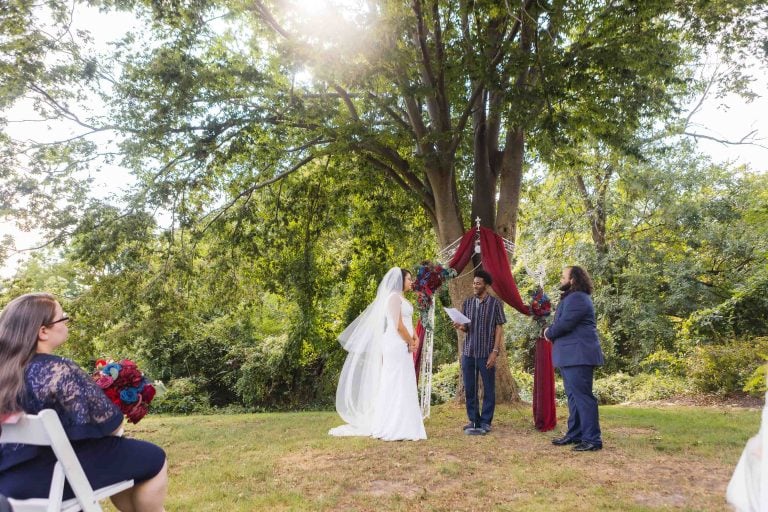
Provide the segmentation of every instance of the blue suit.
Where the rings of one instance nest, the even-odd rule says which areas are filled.
[[[553,365],[558,367],[563,378],[569,407],[568,430],[566,437],[583,441],[602,446],[601,434],[599,422],[597,401],[592,391],[594,367],[604,364],[604,358],[598,338],[593,303],[590,295],[580,291],[574,291],[566,294],[557,307],[553,323],[547,330],[547,337],[553,341]]]

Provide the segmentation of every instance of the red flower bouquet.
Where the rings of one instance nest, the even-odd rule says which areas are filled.
[[[137,423],[147,414],[149,405],[155,396],[156,390],[133,361],[126,359],[116,362],[111,360],[97,359],[95,371],[92,375],[94,380],[112,402],[116,404],[131,423]]]
[[[454,269],[438,264],[434,264],[429,261],[423,261],[417,268],[413,288],[417,294],[417,309],[419,310],[423,325],[427,326],[427,315],[433,303],[433,297],[444,283],[458,274]]]
[[[544,323],[544,317],[549,316],[551,312],[551,302],[548,296],[544,293],[543,288],[539,287],[531,293],[532,299],[530,305],[530,309],[532,314],[539,323]]]

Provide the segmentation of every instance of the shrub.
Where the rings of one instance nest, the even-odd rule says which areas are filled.
[[[753,395],[763,395],[767,390],[766,381],[768,370],[768,364],[765,364],[758,367],[749,378],[743,389],[746,392]]]
[[[688,382],[684,377],[675,375],[656,372],[654,373],[643,373],[633,376],[630,385],[630,394],[627,400],[631,402],[664,400],[674,396],[689,393]]]
[[[209,396],[195,380],[187,378],[179,378],[169,383],[165,388],[165,393],[159,393],[152,402],[150,410],[153,412],[175,414],[201,414],[211,412]]]
[[[624,373],[620,372],[599,379],[595,379],[593,386],[593,392],[595,396],[600,404],[615,404],[624,402],[628,400],[631,394],[632,384],[632,377]]]
[[[764,315],[768,307],[768,275],[758,275],[742,286],[731,298],[712,308],[697,311],[688,318],[683,324],[682,334],[684,339],[695,344],[703,344],[715,342],[726,344],[735,338],[743,338],[755,336],[760,337],[768,335],[768,316]]]
[[[291,376],[285,374],[281,362],[289,340],[288,334],[284,333],[276,336],[267,336],[252,347],[241,347],[236,354],[232,353],[234,359],[241,361],[234,388],[245,404],[250,407],[258,407],[273,402],[282,401],[284,397],[276,395],[277,390],[289,390],[288,386],[283,385],[283,381]]]
[[[762,392],[753,384],[748,386],[753,380],[753,375],[768,358],[768,336],[742,340],[734,340],[722,345],[707,345],[696,347],[689,362],[689,373],[694,385],[698,390],[710,393],[727,394],[736,392],[747,391],[757,394]]]
[[[514,380],[518,387],[520,399],[525,402],[532,402],[533,386],[534,378],[532,374],[524,371],[523,369],[510,366],[511,373]]]
[[[681,357],[666,350],[662,349],[648,355],[645,359],[640,362],[640,367],[644,373],[658,373],[681,376],[685,375],[686,369],[686,363]]]
[[[450,363],[446,363],[439,366],[438,371],[432,376],[432,404],[438,404],[448,402],[455,397],[459,382],[460,374],[460,366],[458,361]]]

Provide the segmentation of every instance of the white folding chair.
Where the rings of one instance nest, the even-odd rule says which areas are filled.
[[[13,419],[5,419],[0,436],[0,443],[16,443],[51,447],[58,460],[54,468],[51,486],[48,498],[20,500],[9,499],[14,512],[99,512],[103,511],[98,502],[133,486],[133,480],[126,480],[94,491],[91,486],[68,439],[55,410],[46,409],[35,415],[22,414]],[[63,501],[65,479],[74,492],[75,498]]]

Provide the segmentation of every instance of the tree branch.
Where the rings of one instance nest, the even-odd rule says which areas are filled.
[[[417,19],[416,30],[413,36],[415,44],[421,55],[419,62],[420,75],[425,87],[433,93],[425,95],[428,112],[435,125],[443,131],[445,127],[442,126],[440,111],[437,99],[437,95],[439,94],[426,40],[427,38],[427,30],[424,21],[421,0],[412,0],[412,8]]]
[[[365,158],[374,165],[385,172],[389,176],[402,188],[407,192],[412,192],[417,194],[426,210],[431,217],[435,218],[436,214],[434,197],[426,188],[422,183],[421,186],[414,186],[410,179],[406,180],[391,166],[383,162],[371,155],[366,155]]]
[[[753,137],[757,132],[757,130],[752,130],[740,139],[738,140],[729,140],[721,138],[698,133],[684,131],[683,134],[692,137],[696,139],[700,138],[717,142],[723,145],[750,145],[766,149],[768,149],[768,146],[754,142],[757,140],[765,140],[763,139],[756,139]]]
[[[337,92],[343,100],[347,107],[351,115],[355,122],[359,122],[360,118],[356,109],[347,91],[337,84],[332,84],[333,87]]]
[[[262,19],[266,23],[277,33],[286,39],[290,39],[290,35],[277,21],[271,13],[264,5],[260,0],[255,0],[254,3],[256,12]]]
[[[78,116],[62,105],[48,93],[35,83],[30,83],[30,88],[34,91],[41,95],[55,108],[62,114],[62,116],[76,123],[81,126],[89,129],[93,131],[102,131],[107,128],[97,128],[80,120]]]
[[[306,157],[289,169],[281,173],[274,177],[246,188],[239,193],[230,201],[216,211],[216,215],[211,219],[199,233],[201,234],[206,232],[212,224],[213,224],[231,208],[243,197],[248,196],[246,203],[255,191],[268,186],[283,179],[289,175],[297,171],[314,159],[316,155],[311,155]],[[212,212],[203,216],[203,220],[212,213]],[[263,172],[267,169],[264,169],[260,172]]]
[[[368,91],[368,97],[378,104],[396,123],[406,130],[408,130],[415,138],[416,136],[412,126],[406,121],[396,112],[380,98],[374,94]]]

